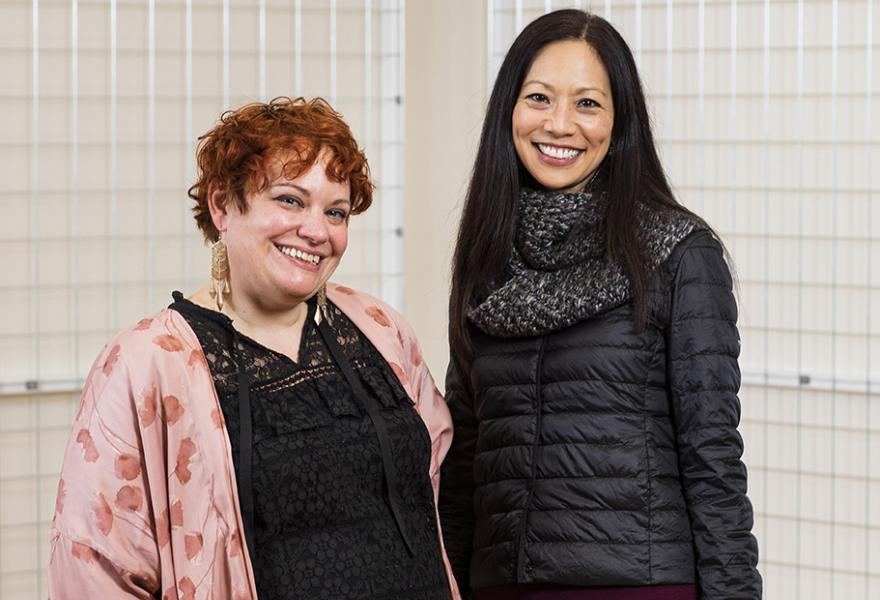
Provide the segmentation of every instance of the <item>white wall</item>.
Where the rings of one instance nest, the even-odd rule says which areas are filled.
[[[472,0],[449,0],[442,2],[420,0],[407,3],[407,43],[406,196],[405,262],[406,284],[405,310],[418,335],[427,362],[442,390],[448,356],[446,338],[450,262],[459,215],[478,141],[486,99],[486,6]]]

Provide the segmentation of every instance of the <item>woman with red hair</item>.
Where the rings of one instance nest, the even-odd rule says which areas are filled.
[[[199,178],[190,190],[196,222],[212,247],[211,282],[187,298],[175,291],[171,306],[118,334],[101,352],[87,379],[62,470],[52,528],[49,574],[50,598],[64,598],[322,598],[445,599],[458,596],[442,547],[436,512],[439,467],[451,439],[451,420],[408,325],[392,308],[365,294],[328,282],[346,249],[350,216],[369,208],[373,188],[366,159],[341,117],[325,101],[282,98],[224,113],[219,124],[201,138],[198,150]]]

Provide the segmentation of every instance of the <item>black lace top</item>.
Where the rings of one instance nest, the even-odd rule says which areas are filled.
[[[254,571],[259,599],[380,599],[432,600],[449,598],[449,586],[441,557],[429,471],[431,447],[428,432],[389,365],[371,343],[337,307],[329,305],[334,331],[346,357],[369,393],[376,399],[387,427],[398,484],[402,521],[414,552],[409,553],[393,519],[383,487],[383,466],[374,426],[332,358],[313,320],[315,308],[311,303],[302,335],[298,364],[235,331],[228,316],[192,304],[177,294],[171,308],[181,313],[197,335],[210,367],[230,438],[237,477],[240,471],[238,382],[239,374],[238,357],[242,358],[249,387],[253,434],[252,483],[254,506]]]

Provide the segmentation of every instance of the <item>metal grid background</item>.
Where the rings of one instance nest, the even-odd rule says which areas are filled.
[[[375,207],[352,222],[351,243],[336,278],[402,306],[404,0],[4,0],[0,7],[0,105],[6,118],[0,140],[0,255],[2,259],[0,330],[0,598],[45,598],[44,572],[48,535],[60,462],[83,378],[91,360],[113,332],[168,304],[171,289],[194,290],[206,280],[210,259],[190,215],[185,191],[193,180],[195,137],[210,128],[223,109],[278,96],[325,96],[344,116],[367,153],[378,184]]]
[[[572,6],[595,11],[614,22],[634,50],[649,97],[662,157],[679,199],[712,222],[732,252],[739,276],[743,421],[742,425],[766,598],[773,599],[879,598],[880,594],[880,339],[878,284],[880,280],[880,211],[874,210],[880,169],[880,102],[873,92],[878,73],[878,11],[871,0],[676,0],[612,1],[488,0],[489,87],[508,46],[523,25],[548,10]]]

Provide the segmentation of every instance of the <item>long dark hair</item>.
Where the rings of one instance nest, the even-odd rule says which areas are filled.
[[[599,168],[611,199],[606,223],[609,254],[619,262],[631,285],[634,320],[638,329],[644,328],[650,317],[649,295],[652,273],[639,241],[637,212],[640,204],[689,212],[675,200],[656,151],[644,94],[634,58],[628,45],[612,25],[597,15],[573,9],[564,9],[548,13],[529,24],[513,42],[500,68],[489,102],[459,228],[453,260],[449,331],[452,356],[461,368],[469,365],[473,352],[473,342],[467,312],[471,304],[503,281],[515,234],[515,210],[522,183],[530,180],[517,155],[512,137],[512,115],[524,78],[537,55],[548,44],[563,40],[583,40],[596,51],[608,74],[613,98],[614,120],[610,150]]]

